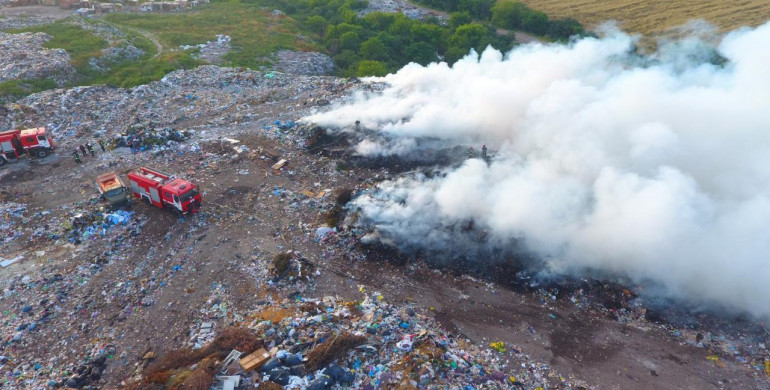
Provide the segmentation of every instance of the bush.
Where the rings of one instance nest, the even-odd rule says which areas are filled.
[[[385,64],[379,61],[364,60],[359,63],[358,68],[356,74],[358,77],[373,76],[377,76],[379,77],[387,75],[388,70]]]

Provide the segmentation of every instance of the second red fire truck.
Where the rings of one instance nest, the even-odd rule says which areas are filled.
[[[44,127],[22,130],[13,130],[0,132],[0,165],[10,162],[17,161],[22,154],[27,154],[41,158],[45,157],[52,152],[55,148],[54,142]]]
[[[145,167],[141,167],[135,171],[128,173],[129,187],[136,198],[142,199],[160,208],[171,208],[183,213],[193,212],[197,212],[201,204],[202,198],[196,185],[186,180],[174,177],[169,174]]]

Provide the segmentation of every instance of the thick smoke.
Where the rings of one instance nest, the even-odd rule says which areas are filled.
[[[452,240],[452,227],[473,220],[476,230],[488,230],[487,242],[497,246],[517,242],[538,253],[550,272],[580,274],[591,269],[639,283],[661,285],[669,295],[770,317],[770,49],[770,23],[729,33],[715,46],[691,36],[659,45],[660,50],[652,55],[637,54],[634,37],[617,32],[564,44],[533,44],[517,48],[505,55],[489,48],[479,56],[473,53],[450,67],[443,63],[424,66],[412,64],[379,80],[389,85],[379,94],[358,96],[352,103],[306,119],[322,126],[345,129],[358,119],[363,127],[378,130],[388,141],[368,141],[357,150],[365,154],[403,153],[423,138],[443,140],[448,145],[486,143],[495,152],[490,162],[475,158],[434,177],[416,176],[388,182],[356,201],[365,219],[372,222],[384,236],[415,245],[441,245]]]

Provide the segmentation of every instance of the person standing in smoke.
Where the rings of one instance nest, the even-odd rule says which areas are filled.
[[[84,157],[88,155],[87,154],[86,149],[84,145],[80,145],[79,148],[81,152]]]
[[[104,152],[106,151],[103,140],[101,138],[97,140],[98,143],[102,151]]]
[[[487,158],[487,148],[485,144],[482,147],[481,152],[482,158],[485,159]]]
[[[78,153],[77,149],[75,149],[72,154],[74,159],[76,163],[76,164],[80,164],[82,162]]]
[[[95,152],[90,142],[87,142],[86,145],[86,149],[87,147],[88,151],[91,155],[91,156],[95,156]]]

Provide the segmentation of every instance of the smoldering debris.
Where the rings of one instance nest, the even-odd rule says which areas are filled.
[[[378,130],[382,137],[361,139],[353,148],[364,156],[407,155],[416,151],[423,140],[438,139],[447,147],[488,144],[500,151],[490,162],[472,158],[437,175],[409,175],[383,183],[354,202],[367,224],[401,245],[432,249],[451,248],[464,238],[457,227],[473,219],[476,229],[488,231],[487,245],[506,248],[513,242],[536,254],[550,273],[580,276],[593,271],[641,284],[660,286],[667,296],[764,316],[770,315],[770,296],[767,230],[770,211],[766,197],[770,184],[770,170],[766,161],[770,112],[766,66],[769,54],[760,48],[770,39],[770,24],[727,33],[716,46],[694,35],[662,46],[662,51],[644,56],[636,50],[637,37],[609,30],[600,38],[586,38],[566,44],[529,44],[504,54],[489,48],[480,55],[473,53],[455,64],[408,65],[398,72],[373,81],[387,84],[380,93],[361,94],[348,103],[304,120],[350,133],[355,117],[362,127]]]

